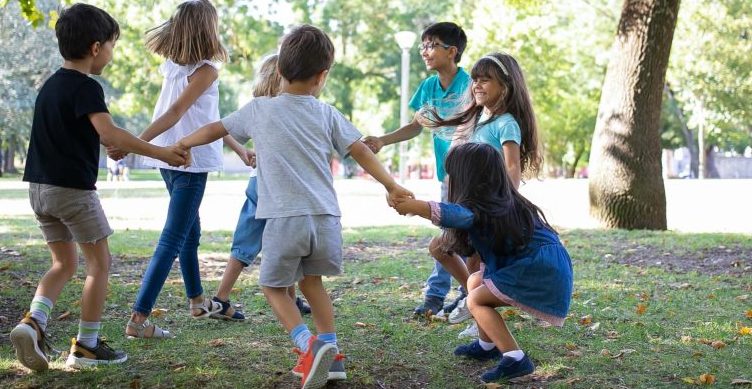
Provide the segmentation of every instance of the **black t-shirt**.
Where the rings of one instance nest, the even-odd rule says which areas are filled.
[[[101,141],[87,114],[103,112],[108,113],[103,90],[97,81],[84,74],[74,70],[61,68],[50,77],[42,87],[36,100],[29,147],[23,181],[46,184],[79,189],[94,190],[97,177]]]

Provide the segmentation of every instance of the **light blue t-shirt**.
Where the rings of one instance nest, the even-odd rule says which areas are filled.
[[[470,75],[460,66],[454,78],[446,90],[442,88],[438,75],[431,76],[421,82],[417,90],[411,99],[409,105],[413,110],[417,111],[423,108],[433,108],[437,110],[442,119],[447,119],[460,111],[463,107],[463,99],[472,81]],[[434,130],[433,135],[433,141],[436,163],[437,177],[439,181],[443,182],[445,175],[444,163],[445,157],[451,145],[451,136],[438,136]]]
[[[502,145],[507,142],[514,142],[521,146],[521,131],[517,122],[511,114],[506,113],[497,117],[490,122],[477,127],[470,137],[470,142],[488,144],[501,151]],[[485,113],[481,115],[479,123],[487,122],[488,117]]]

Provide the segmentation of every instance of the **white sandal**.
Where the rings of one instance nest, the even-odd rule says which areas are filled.
[[[202,303],[195,304],[191,303],[189,307],[191,311],[191,317],[195,319],[209,318],[213,314],[220,312],[223,308],[221,303],[210,300],[205,298]],[[197,315],[192,313],[194,309],[201,310],[201,313]]]
[[[147,339],[152,338],[163,339],[174,338],[174,335],[170,333],[170,332],[150,323],[148,319],[143,323],[139,324],[129,320],[126,327],[133,329],[136,333],[136,335],[127,335],[126,333],[128,339]],[[150,327],[154,328],[152,335],[147,337],[145,334],[146,330]]]

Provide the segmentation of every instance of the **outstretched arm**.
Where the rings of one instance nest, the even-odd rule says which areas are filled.
[[[187,152],[176,148],[164,148],[153,145],[134,136],[130,133],[114,124],[109,113],[100,112],[100,113],[89,114],[89,119],[100,137],[100,142],[109,147],[114,147],[126,153],[131,152],[152,157],[163,161],[172,166],[180,166],[186,164],[186,160]]]
[[[414,199],[406,198],[402,198],[395,201],[394,207],[400,215],[416,215],[422,217],[426,219],[431,220],[431,210],[428,202]]]
[[[204,126],[178,141],[178,146],[188,149],[193,147],[210,143],[227,135],[229,135],[221,121],[217,121]]]
[[[379,152],[383,146],[408,140],[413,138],[420,134],[422,130],[422,127],[415,118],[412,122],[392,132],[379,137],[375,137],[371,136],[364,138],[363,142],[375,153]]]
[[[349,150],[350,154],[353,158],[361,167],[378,181],[385,187],[389,194],[388,200],[390,205],[394,203],[396,199],[404,197],[414,198],[413,193],[399,185],[395,181],[379,162],[369,147],[365,145],[362,141],[356,141],[350,146]]]

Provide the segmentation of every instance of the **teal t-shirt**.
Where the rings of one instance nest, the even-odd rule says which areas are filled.
[[[448,88],[444,90],[441,85],[438,75],[432,76],[422,81],[420,85],[410,101],[409,106],[416,111],[427,107],[436,109],[440,116],[445,119],[459,112],[464,106],[463,99],[472,80],[468,73],[461,66]],[[436,162],[437,177],[439,181],[443,182],[445,176],[444,161],[446,155],[451,145],[451,136],[439,136],[435,130],[432,135]]]
[[[471,142],[488,144],[501,151],[502,145],[507,142],[511,141],[521,145],[521,130],[518,123],[511,114],[506,113],[497,117],[488,123],[482,125],[477,128],[470,137]],[[488,116],[482,113],[479,123],[482,123],[488,120]]]

